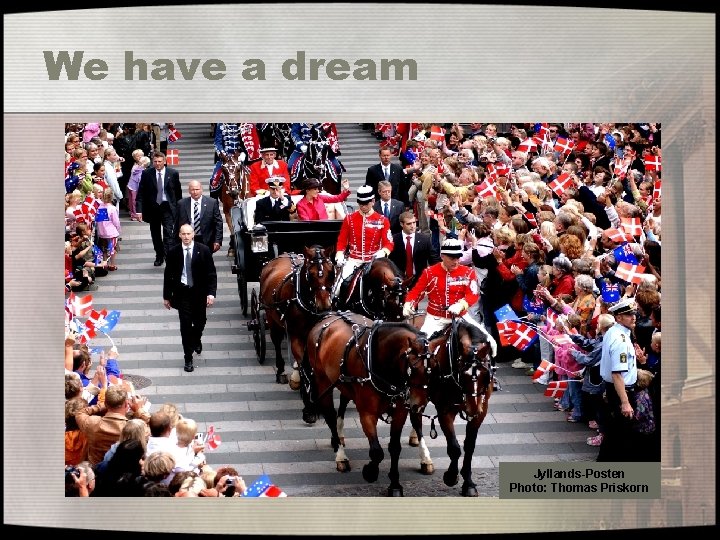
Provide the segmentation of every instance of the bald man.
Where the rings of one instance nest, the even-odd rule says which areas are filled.
[[[203,243],[214,253],[219,250],[222,244],[223,232],[223,218],[219,208],[218,200],[204,195],[202,185],[199,181],[193,180],[188,185],[189,196],[180,200],[177,207],[177,217],[174,231],[179,231],[182,225],[188,224],[193,228],[195,235],[195,241]]]

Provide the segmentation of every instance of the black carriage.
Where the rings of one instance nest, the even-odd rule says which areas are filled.
[[[236,249],[232,273],[237,275],[238,290],[243,316],[248,317],[248,304],[250,308],[250,319],[247,324],[249,330],[253,332],[253,339],[259,362],[264,363],[266,346],[265,325],[265,315],[258,299],[258,290],[253,288],[248,303],[248,282],[259,282],[260,271],[265,264],[280,254],[289,252],[302,253],[303,247],[318,244],[324,246],[335,246],[343,220],[297,221],[269,221],[254,225],[252,218],[248,218],[252,209],[249,200],[241,200],[238,205],[232,208],[231,215],[235,229],[234,236]]]

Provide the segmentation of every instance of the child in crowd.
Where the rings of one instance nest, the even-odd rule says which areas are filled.
[[[143,150],[137,149],[132,152],[132,156],[135,162],[131,170],[130,178],[129,178],[127,186],[128,206],[131,220],[136,221],[137,219],[136,204],[136,198],[142,171],[150,165],[150,159],[146,156],[144,156]]]
[[[121,226],[118,211],[116,207],[112,202],[114,197],[113,189],[108,187],[103,191],[102,202],[98,210],[97,224],[98,240],[98,246],[102,251],[103,257],[107,262],[106,267],[108,271],[116,271],[118,267],[114,264],[117,251],[117,241],[121,234]],[[105,212],[100,211],[105,208]]]

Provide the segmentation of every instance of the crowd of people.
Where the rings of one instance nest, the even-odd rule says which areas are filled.
[[[377,257],[390,257],[411,283],[405,315],[414,314],[423,295],[429,299],[425,331],[432,333],[460,315],[486,333],[493,342],[494,362],[510,362],[538,382],[567,381],[567,391],[552,405],[572,422],[584,422],[593,431],[586,444],[600,447],[599,461],[659,461],[661,242],[661,126],[657,124],[522,124],[502,125],[471,123],[465,128],[459,124],[367,124],[380,141],[379,163],[368,169],[365,184],[357,192],[358,211],[343,206],[351,193],[346,180],[336,195],[325,194],[320,178],[306,178],[298,185],[290,185],[292,166],[277,156],[279,141],[262,144],[243,123],[216,125],[216,159],[239,148],[252,157],[251,185],[257,198],[255,221],[344,218],[336,249],[337,276],[335,294],[356,266]],[[122,235],[118,209],[126,209],[131,220],[149,222],[158,267],[176,250],[174,269],[180,289],[192,286],[196,268],[187,277],[180,248],[200,241],[208,258],[222,245],[222,221],[215,198],[203,196],[200,181],[190,182],[188,198],[182,199],[177,172],[164,164],[170,124],[87,124],[66,126],[65,288],[68,294],[97,289],[96,279],[118,269],[116,258]],[[229,490],[237,496],[245,489],[241,478],[233,469],[212,470],[204,461],[202,444],[195,440],[196,423],[179,416],[172,403],[149,415],[147,404],[119,375],[117,349],[102,355],[93,372],[90,350],[71,329],[66,337],[66,495],[75,496],[120,494],[154,496],[219,496]],[[501,344],[497,312],[506,305],[541,336],[523,350]],[[186,371],[192,371],[192,352],[201,353],[200,336],[183,337]],[[324,128],[337,150],[337,135],[332,124],[304,125]],[[299,137],[294,152],[301,151],[306,141]],[[215,291],[205,291],[210,306]],[[184,229],[189,240],[175,237]],[[293,137],[306,132],[293,128]]]

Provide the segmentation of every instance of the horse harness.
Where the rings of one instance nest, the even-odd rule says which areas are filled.
[[[382,303],[380,306],[380,312],[374,312],[368,304],[372,302],[374,291],[371,287],[366,289],[365,279],[370,273],[373,261],[364,262],[350,277],[350,283],[345,293],[347,306],[354,305],[349,301],[357,287],[359,299],[356,302],[364,314],[373,319],[379,319],[385,315],[384,310],[387,305],[387,298],[392,295],[396,295],[399,297],[398,302],[402,304],[402,295],[404,291],[402,287],[402,282],[398,277],[392,286],[382,283],[380,290],[382,293]],[[365,301],[367,296],[368,302]]]
[[[320,394],[316,399],[318,400],[328,393],[340,383],[357,383],[361,385],[369,382],[377,392],[389,398],[393,408],[401,398],[405,407],[409,408],[410,385],[408,379],[404,380],[404,385],[400,387],[385,380],[373,371],[372,342],[376,332],[382,324],[396,324],[394,323],[385,323],[381,320],[374,321],[372,326],[359,325],[349,317],[350,312],[341,312],[333,314],[328,314],[325,318],[333,320],[326,320],[323,324],[315,344],[316,350],[320,347],[323,335],[331,325],[340,320],[351,326],[352,335],[344,347],[343,355],[340,360],[340,374],[337,380]],[[407,375],[409,379],[413,369],[417,367],[419,361],[424,361],[425,368],[429,371],[429,365],[432,355],[429,350],[429,341],[421,335],[420,339],[423,345],[423,351],[415,362],[409,362],[411,348],[404,350],[401,357],[408,362]],[[347,374],[347,361],[350,353],[354,348],[359,358],[364,359],[364,367],[367,372],[366,378]],[[361,339],[367,335],[365,342],[361,345]],[[389,418],[384,418],[384,422],[389,422]]]
[[[287,255],[290,259],[291,265],[291,269],[289,273],[285,275],[277,287],[274,288],[271,295],[274,303],[270,306],[263,306],[273,308],[280,312],[280,319],[284,320],[287,309],[291,303],[296,302],[299,307],[308,314],[317,315],[322,312],[317,310],[313,300],[308,301],[303,299],[301,291],[301,272],[304,267],[305,271],[303,277],[307,286],[306,290],[311,293],[311,299],[314,295],[315,289],[310,283],[309,276],[309,270],[312,265],[317,264],[319,268],[318,276],[323,278],[324,272],[323,264],[331,259],[322,255],[319,249],[315,249],[315,253],[312,259],[307,262],[303,254],[289,253]],[[293,285],[294,297],[283,300],[279,298],[280,290],[291,280],[293,280]],[[319,290],[327,290],[327,286],[322,285]]]

